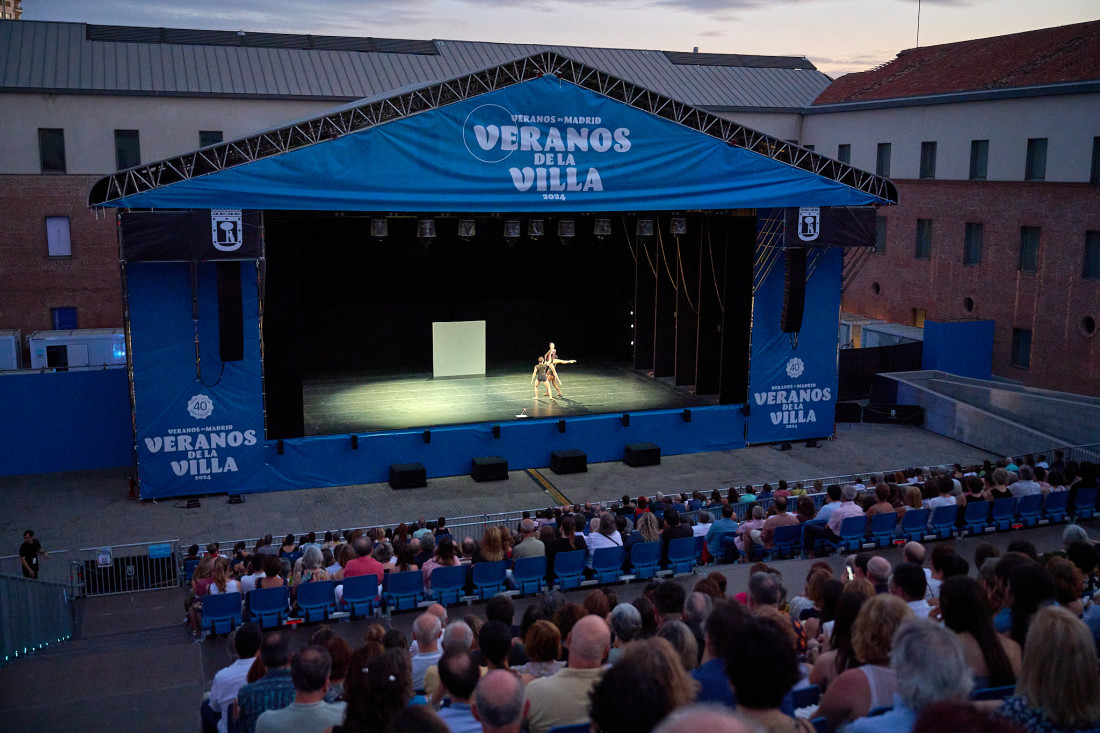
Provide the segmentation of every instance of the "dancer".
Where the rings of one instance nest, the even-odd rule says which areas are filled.
[[[546,388],[546,394],[553,400],[554,398],[550,391],[548,375],[553,368],[553,365],[547,362],[541,355],[533,371],[531,381],[534,388],[534,399],[539,400],[539,383],[544,384]]]
[[[548,351],[544,356],[545,361],[552,365],[561,364],[571,364],[576,363],[576,360],[563,360],[558,358],[555,343],[550,341]]]
[[[560,389],[560,384],[563,382],[557,372],[553,361],[548,361],[545,363],[549,366],[548,373],[548,384],[552,385],[557,392],[557,394],[560,398],[564,396]]]

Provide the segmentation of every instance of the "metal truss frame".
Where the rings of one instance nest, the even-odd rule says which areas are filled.
[[[452,79],[424,85],[420,88],[373,99],[314,118],[255,135],[203,148],[180,156],[115,172],[97,181],[89,192],[89,206],[110,206],[113,201],[349,135],[531,80],[550,75],[736,146],[829,179],[896,204],[897,188],[891,181],[744,126],[627,81],[554,52],[546,51]]]

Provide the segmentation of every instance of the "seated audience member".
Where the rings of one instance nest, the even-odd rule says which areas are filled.
[[[560,660],[562,652],[560,630],[549,621],[540,619],[535,622],[527,632],[524,638],[524,646],[528,660],[526,664],[512,668],[515,672],[535,678],[548,677],[560,671],[566,664]]]
[[[1034,615],[1040,608],[1053,602],[1055,595],[1054,582],[1047,571],[1034,562],[1014,568],[1008,578],[1007,598],[1011,601],[1009,608],[1011,616],[1009,636],[1023,647]]]
[[[738,711],[766,733],[812,732],[815,728],[807,720],[794,718],[781,711],[780,707],[786,694],[798,681],[800,676],[798,657],[785,629],[769,619],[755,618],[749,620],[746,627],[732,637],[726,659],[727,675],[736,695]]]
[[[853,650],[852,639],[852,630],[863,604],[874,594],[861,590],[860,585],[853,581],[845,588],[836,604],[834,625],[828,639],[828,649],[822,652],[815,639],[810,641],[810,660],[814,665],[809,677],[809,682],[820,686],[824,691],[837,676],[847,670],[861,665]]]
[[[568,650],[568,666],[556,674],[531,681],[527,686],[526,694],[530,705],[527,722],[529,733],[545,733],[555,727],[580,724],[588,720],[589,695],[604,673],[603,667],[610,645],[610,631],[604,619],[589,615],[579,620],[570,631],[566,639]],[[629,653],[624,653],[624,663]]]
[[[681,521],[680,513],[675,508],[669,507],[664,511],[663,516],[665,524],[664,530],[661,534],[662,549],[661,556],[661,562],[662,566],[668,566],[668,551],[669,543],[674,539],[679,539],[690,538],[694,536],[690,525]]]
[[[1085,586],[1085,578],[1079,569],[1068,559],[1052,555],[1048,560],[1045,567],[1054,584],[1054,599],[1060,605],[1073,613],[1080,618],[1084,612],[1084,604],[1082,600]],[[210,589],[213,593],[214,586]]]
[[[654,733],[698,733],[703,730],[709,733],[757,733],[756,729],[742,716],[727,708],[706,704],[694,704],[679,709],[670,714],[654,729]]]
[[[1019,673],[1021,661],[1021,650],[1019,644],[1005,636],[996,633],[987,599],[978,582],[972,578],[960,575],[945,580],[941,588],[939,607],[944,625],[958,635],[967,665],[973,674],[975,688],[997,687],[1014,684]]]
[[[926,618],[932,608],[925,599],[927,591],[927,580],[922,568],[912,563],[902,562],[895,566],[889,580],[890,593],[903,599],[918,618]]]
[[[420,544],[420,551],[413,556],[414,564],[421,568],[428,560],[434,557],[436,544],[434,536],[429,530],[425,529],[424,534],[418,537]]]
[[[227,733],[231,705],[236,699],[238,691],[244,686],[247,674],[254,661],[260,647],[262,636],[259,627],[254,623],[249,622],[238,627],[233,633],[233,645],[238,659],[215,674],[208,699],[203,701],[201,708],[203,733]]]
[[[615,527],[613,515],[609,512],[604,512],[599,515],[598,529],[590,533],[587,538],[587,546],[586,567],[591,569],[595,550],[608,547],[623,547],[623,541],[622,537]]]
[[[1031,466],[1025,465],[1020,467],[1018,474],[1019,479],[1007,487],[1014,498],[1020,498],[1027,495],[1043,493],[1042,488],[1039,483],[1035,481],[1035,471]]]
[[[903,623],[894,635],[890,657],[897,680],[897,693],[892,710],[874,718],[862,718],[851,724],[847,730],[853,733],[878,733],[884,731],[910,731],[918,714],[926,707],[937,702],[948,701],[962,702],[967,699],[973,685],[972,675],[965,663],[962,647],[953,633],[932,621],[914,618]]]
[[[372,556],[372,543],[367,537],[358,537],[353,545],[357,557],[348,562],[343,571],[344,578],[373,574],[377,577],[379,583],[382,583],[385,571],[384,566]]]
[[[671,620],[665,623],[658,629],[657,636],[666,640],[671,644],[676,652],[685,671],[689,672],[698,666],[698,644],[693,633],[683,621]]]
[[[473,631],[469,625],[462,620],[449,623],[444,630],[440,646],[443,652],[456,649],[469,651],[475,646],[476,638]],[[440,685],[438,664],[427,667],[424,674],[424,695],[435,706],[442,702],[444,691]]]
[[[323,561],[322,552],[317,544],[307,546],[303,553],[301,561],[301,568],[296,577],[292,589],[292,594],[296,596],[298,586],[305,583],[327,580],[331,579],[327,571],[322,567]]]
[[[427,705],[410,705],[413,695],[408,654],[404,649],[391,648],[377,654],[370,650],[373,643],[359,648],[353,653],[345,686],[346,713],[343,723],[332,728],[330,733],[378,733],[385,730],[406,709],[427,709]],[[400,728],[401,733],[405,732],[407,728]]]
[[[224,557],[219,556],[215,560],[212,581],[209,587],[208,593],[212,595],[228,593],[240,592],[240,586],[238,581],[230,576],[229,565],[229,561]]]
[[[266,710],[256,720],[256,733],[282,733],[289,730],[298,733],[319,733],[343,721],[346,704],[342,702],[329,703],[324,700],[328,687],[331,668],[331,657],[327,649],[321,646],[308,646],[292,658],[291,673],[295,694],[293,701],[284,708]]]
[[[753,541],[762,544],[764,548],[770,550],[775,548],[774,536],[777,527],[799,524],[799,518],[788,512],[788,499],[783,496],[776,496],[773,505],[776,513],[765,520],[764,524],[759,531],[759,535],[752,536]]]
[[[892,636],[902,622],[913,617],[913,611],[899,598],[892,595],[876,595],[864,603],[853,627],[853,651],[862,664],[838,675],[825,692],[817,709],[810,717],[825,717],[831,730],[843,724],[865,716],[872,709],[891,706],[897,686],[896,674],[889,666]]]
[[[594,729],[606,733],[648,733],[667,716],[674,711],[691,703],[696,694],[696,684],[683,669],[672,646],[665,639],[653,638],[627,645],[620,661],[606,672],[592,690],[588,710]]]
[[[501,670],[495,670],[482,678],[475,689],[472,704],[472,714],[481,725],[484,733],[520,733],[523,721],[529,708],[529,704],[525,697],[525,688],[523,682],[514,674]]]
[[[804,547],[815,548],[819,540],[826,540],[832,542],[840,542],[839,532],[842,522],[848,517],[864,515],[863,509],[854,502],[858,492],[855,486],[848,484],[840,491],[840,503],[825,504],[818,513],[817,519],[821,519],[823,515],[830,506],[835,507],[828,512],[827,520],[824,526],[813,524],[806,525],[804,531]]]
[[[875,502],[865,511],[869,518],[881,513],[896,513],[896,509],[890,499],[890,488],[888,484],[880,483],[875,486],[874,492]]]
[[[608,615],[607,620],[612,636],[612,643],[607,660],[609,664],[615,664],[622,655],[623,647],[642,636],[642,616],[634,604],[622,603],[615,606]]]
[[[726,658],[735,636],[744,632],[752,620],[752,616],[745,605],[730,599],[721,601],[714,606],[704,625],[705,641],[702,662],[697,668],[691,671],[692,678],[700,685],[696,702],[715,703],[724,705],[732,709],[736,707],[736,699],[726,673]]]
[[[544,544],[536,535],[536,529],[534,521],[530,519],[525,519],[520,522],[519,528],[520,542],[513,547],[512,559],[520,559],[529,557],[544,556],[546,553],[546,548]]]
[[[949,478],[943,477],[939,477],[926,483],[926,487],[934,482],[935,486],[936,495],[924,502],[925,506],[930,510],[929,515],[929,526],[931,526],[932,517],[936,509],[942,506],[953,506],[957,505],[956,497],[952,495],[953,483]]]
[[[325,698],[325,702],[335,702],[343,700],[343,691],[349,668],[352,650],[347,641],[331,632],[332,635],[321,643],[329,652],[332,658],[332,665],[329,677],[329,688]],[[311,643],[319,643],[311,637]]]
[[[439,646],[442,631],[442,627],[439,617],[430,613],[424,613],[418,617],[414,623],[412,632],[418,648],[412,659],[412,689],[417,694],[421,694],[424,689],[424,676],[429,666],[436,665],[443,652]]]
[[[720,510],[721,518],[713,521],[710,528],[705,536],[705,542],[710,558],[721,558],[723,552],[722,537],[727,534],[731,535],[737,531],[738,527],[736,520],[734,519],[735,509],[732,504],[723,504]]]
[[[814,520],[816,517],[817,510],[813,500],[808,494],[804,494],[797,496],[796,511],[796,516],[800,524]]]
[[[766,520],[765,515],[765,511],[761,505],[752,506],[751,514],[751,518],[743,522],[739,525],[735,534],[734,545],[739,553],[747,555],[753,543],[752,537],[755,532],[755,537],[759,537],[759,532],[763,527]]]
[[[239,582],[242,594],[246,594],[257,587],[257,582],[265,576],[264,567],[266,557],[263,553],[255,552],[249,559],[249,567],[250,573],[242,577]]]
[[[705,537],[709,531],[713,522],[712,515],[706,511],[699,511],[698,518],[696,524],[692,525],[692,532],[695,537]]]
[[[264,636],[260,646],[259,659],[266,671],[261,678],[240,688],[237,695],[238,717],[236,730],[241,733],[255,733],[257,720],[262,713],[268,710],[276,710],[288,706],[295,698],[295,689],[290,670],[291,655],[285,633],[273,630]],[[278,558],[274,556],[269,556],[277,562]]]
[[[460,564],[455,546],[449,535],[444,535],[438,540],[434,557],[425,562],[421,569],[423,574],[425,588],[431,590],[431,576],[434,570],[441,567],[452,567]]]
[[[501,669],[509,669],[509,659],[513,641],[510,627],[498,621],[488,621],[483,624],[478,633],[478,651],[488,670]]]
[[[473,717],[471,699],[480,678],[480,672],[477,664],[467,650],[453,649],[444,652],[439,661],[440,682],[447,692],[451,703],[439,710],[439,715],[452,733],[481,733],[481,724]]]
[[[1023,733],[1023,729],[994,711],[979,707],[969,702],[940,702],[926,706],[917,717],[912,729],[912,733],[941,733],[945,731],[964,731],[968,733]]]
[[[1020,725],[1029,733],[1048,733],[1094,729],[1100,725],[1100,684],[1096,646],[1087,627],[1068,610],[1049,605],[1037,612],[1027,635],[1022,664],[1014,695],[1005,700],[1000,709],[1001,714]]]

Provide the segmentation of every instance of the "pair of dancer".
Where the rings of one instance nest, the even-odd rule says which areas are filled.
[[[564,396],[560,389],[561,379],[556,370],[556,364],[572,364],[577,360],[563,360],[558,358],[555,344],[550,341],[548,353],[539,357],[533,371],[531,379],[535,394],[534,399],[539,400],[539,385],[544,384],[546,388],[546,394],[549,398],[554,399],[550,391],[551,384],[557,392],[557,396]]]

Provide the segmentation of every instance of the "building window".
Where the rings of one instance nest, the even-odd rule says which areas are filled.
[[[141,158],[140,151],[139,130],[115,130],[116,165],[118,170],[134,167],[140,165]]]
[[[1020,236],[1020,245],[1018,265],[1018,270],[1022,271],[1035,272],[1037,268],[1038,255],[1040,235],[1040,228],[1031,226],[1022,226]]]
[[[54,330],[74,330],[78,328],[77,311],[77,307],[53,307],[51,310],[52,325]]]
[[[1087,231],[1085,244],[1084,257],[1083,277],[1088,278],[1100,278],[1100,231]]]
[[[1047,152],[1047,138],[1034,138],[1028,140],[1027,147],[1027,155],[1025,173],[1025,180],[1030,181],[1041,181],[1045,180],[1045,175]]]
[[[985,180],[987,176],[988,154],[989,140],[973,140],[971,144],[969,178],[971,180]]]
[[[71,257],[71,247],[69,217],[65,216],[46,217],[48,253],[50,257]]]
[[[1093,142],[1090,175],[1090,183],[1095,184],[1100,184],[1100,137],[1094,137]]]
[[[930,259],[931,252],[932,230],[932,220],[928,219],[917,219],[915,259]]]
[[[218,144],[223,141],[223,134],[221,130],[209,131],[199,131],[199,144],[200,148]]]
[[[887,223],[888,219],[885,217],[876,217],[876,236],[874,250],[875,254],[885,254],[886,246]]]
[[[880,143],[877,145],[876,166],[876,174],[885,177],[889,177],[890,173],[891,155],[891,143]]]
[[[850,164],[851,160],[851,144],[839,144],[837,151],[837,160],[846,164]]]
[[[934,141],[926,141],[921,143],[921,149],[919,175],[920,179],[930,179],[935,178],[936,166],[936,159],[937,143]]]
[[[41,173],[66,173],[66,163],[64,133],[64,129],[46,128],[38,128]]]
[[[1029,368],[1030,362],[1031,340],[1032,332],[1028,329],[1013,328],[1012,337],[1012,342],[1011,365],[1025,369]]]
[[[983,225],[979,223],[967,222],[965,228],[964,255],[963,265],[973,265],[980,264],[983,232]]]

